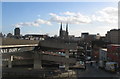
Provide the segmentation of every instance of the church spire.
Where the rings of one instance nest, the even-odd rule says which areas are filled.
[[[62,23],[61,21],[60,31],[62,31]]]
[[[66,32],[68,32],[68,22],[66,25]]]

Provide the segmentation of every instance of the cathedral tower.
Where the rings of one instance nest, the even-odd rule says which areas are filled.
[[[61,23],[59,35],[61,38],[62,36],[62,21]]]
[[[66,37],[68,37],[68,22],[66,25]]]
[[[69,34],[68,29],[68,22],[66,25],[66,30],[63,30],[62,27],[62,21],[60,26],[59,37],[63,39],[69,38],[68,37],[68,32]]]

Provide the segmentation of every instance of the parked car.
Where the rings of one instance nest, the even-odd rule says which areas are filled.
[[[116,72],[118,68],[118,63],[116,62],[106,62],[105,70],[113,72]]]

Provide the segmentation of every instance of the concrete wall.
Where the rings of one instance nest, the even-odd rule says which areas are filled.
[[[27,59],[19,59],[21,60],[15,59],[13,60],[12,64],[17,65],[25,65],[29,64],[27,65],[35,63],[34,62],[34,58],[33,60],[34,56],[33,57],[34,54],[28,52],[26,53],[20,53],[15,55],[14,53],[14,57],[17,56],[15,57],[20,56],[25,58]],[[70,65],[70,63],[74,64],[76,61],[76,59],[74,58],[67,58],[60,56],[47,55],[43,54],[41,57],[42,60],[52,61],[60,63],[69,63]],[[4,55],[3,59],[4,58],[9,58],[10,55]],[[4,61],[3,64],[6,65],[9,63],[6,61]],[[40,61],[39,59],[38,61]]]
[[[59,42],[55,41],[44,40],[46,41],[41,41],[39,44],[39,46],[51,48],[56,49],[76,49],[77,47],[77,43],[67,43],[60,42],[58,41]]]
[[[11,38],[0,38],[1,39],[2,39],[2,45],[20,45],[33,44],[38,44],[40,42],[37,40],[33,40],[35,41],[29,40],[17,39]]]
[[[42,60],[46,60],[51,61],[63,63],[75,63],[76,61],[76,59],[74,58],[67,58],[59,56],[46,55],[43,55],[42,58]]]

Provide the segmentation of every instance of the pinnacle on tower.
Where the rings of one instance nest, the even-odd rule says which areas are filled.
[[[62,31],[62,21],[61,24],[60,30]]]
[[[66,25],[66,32],[68,32],[68,22]]]

